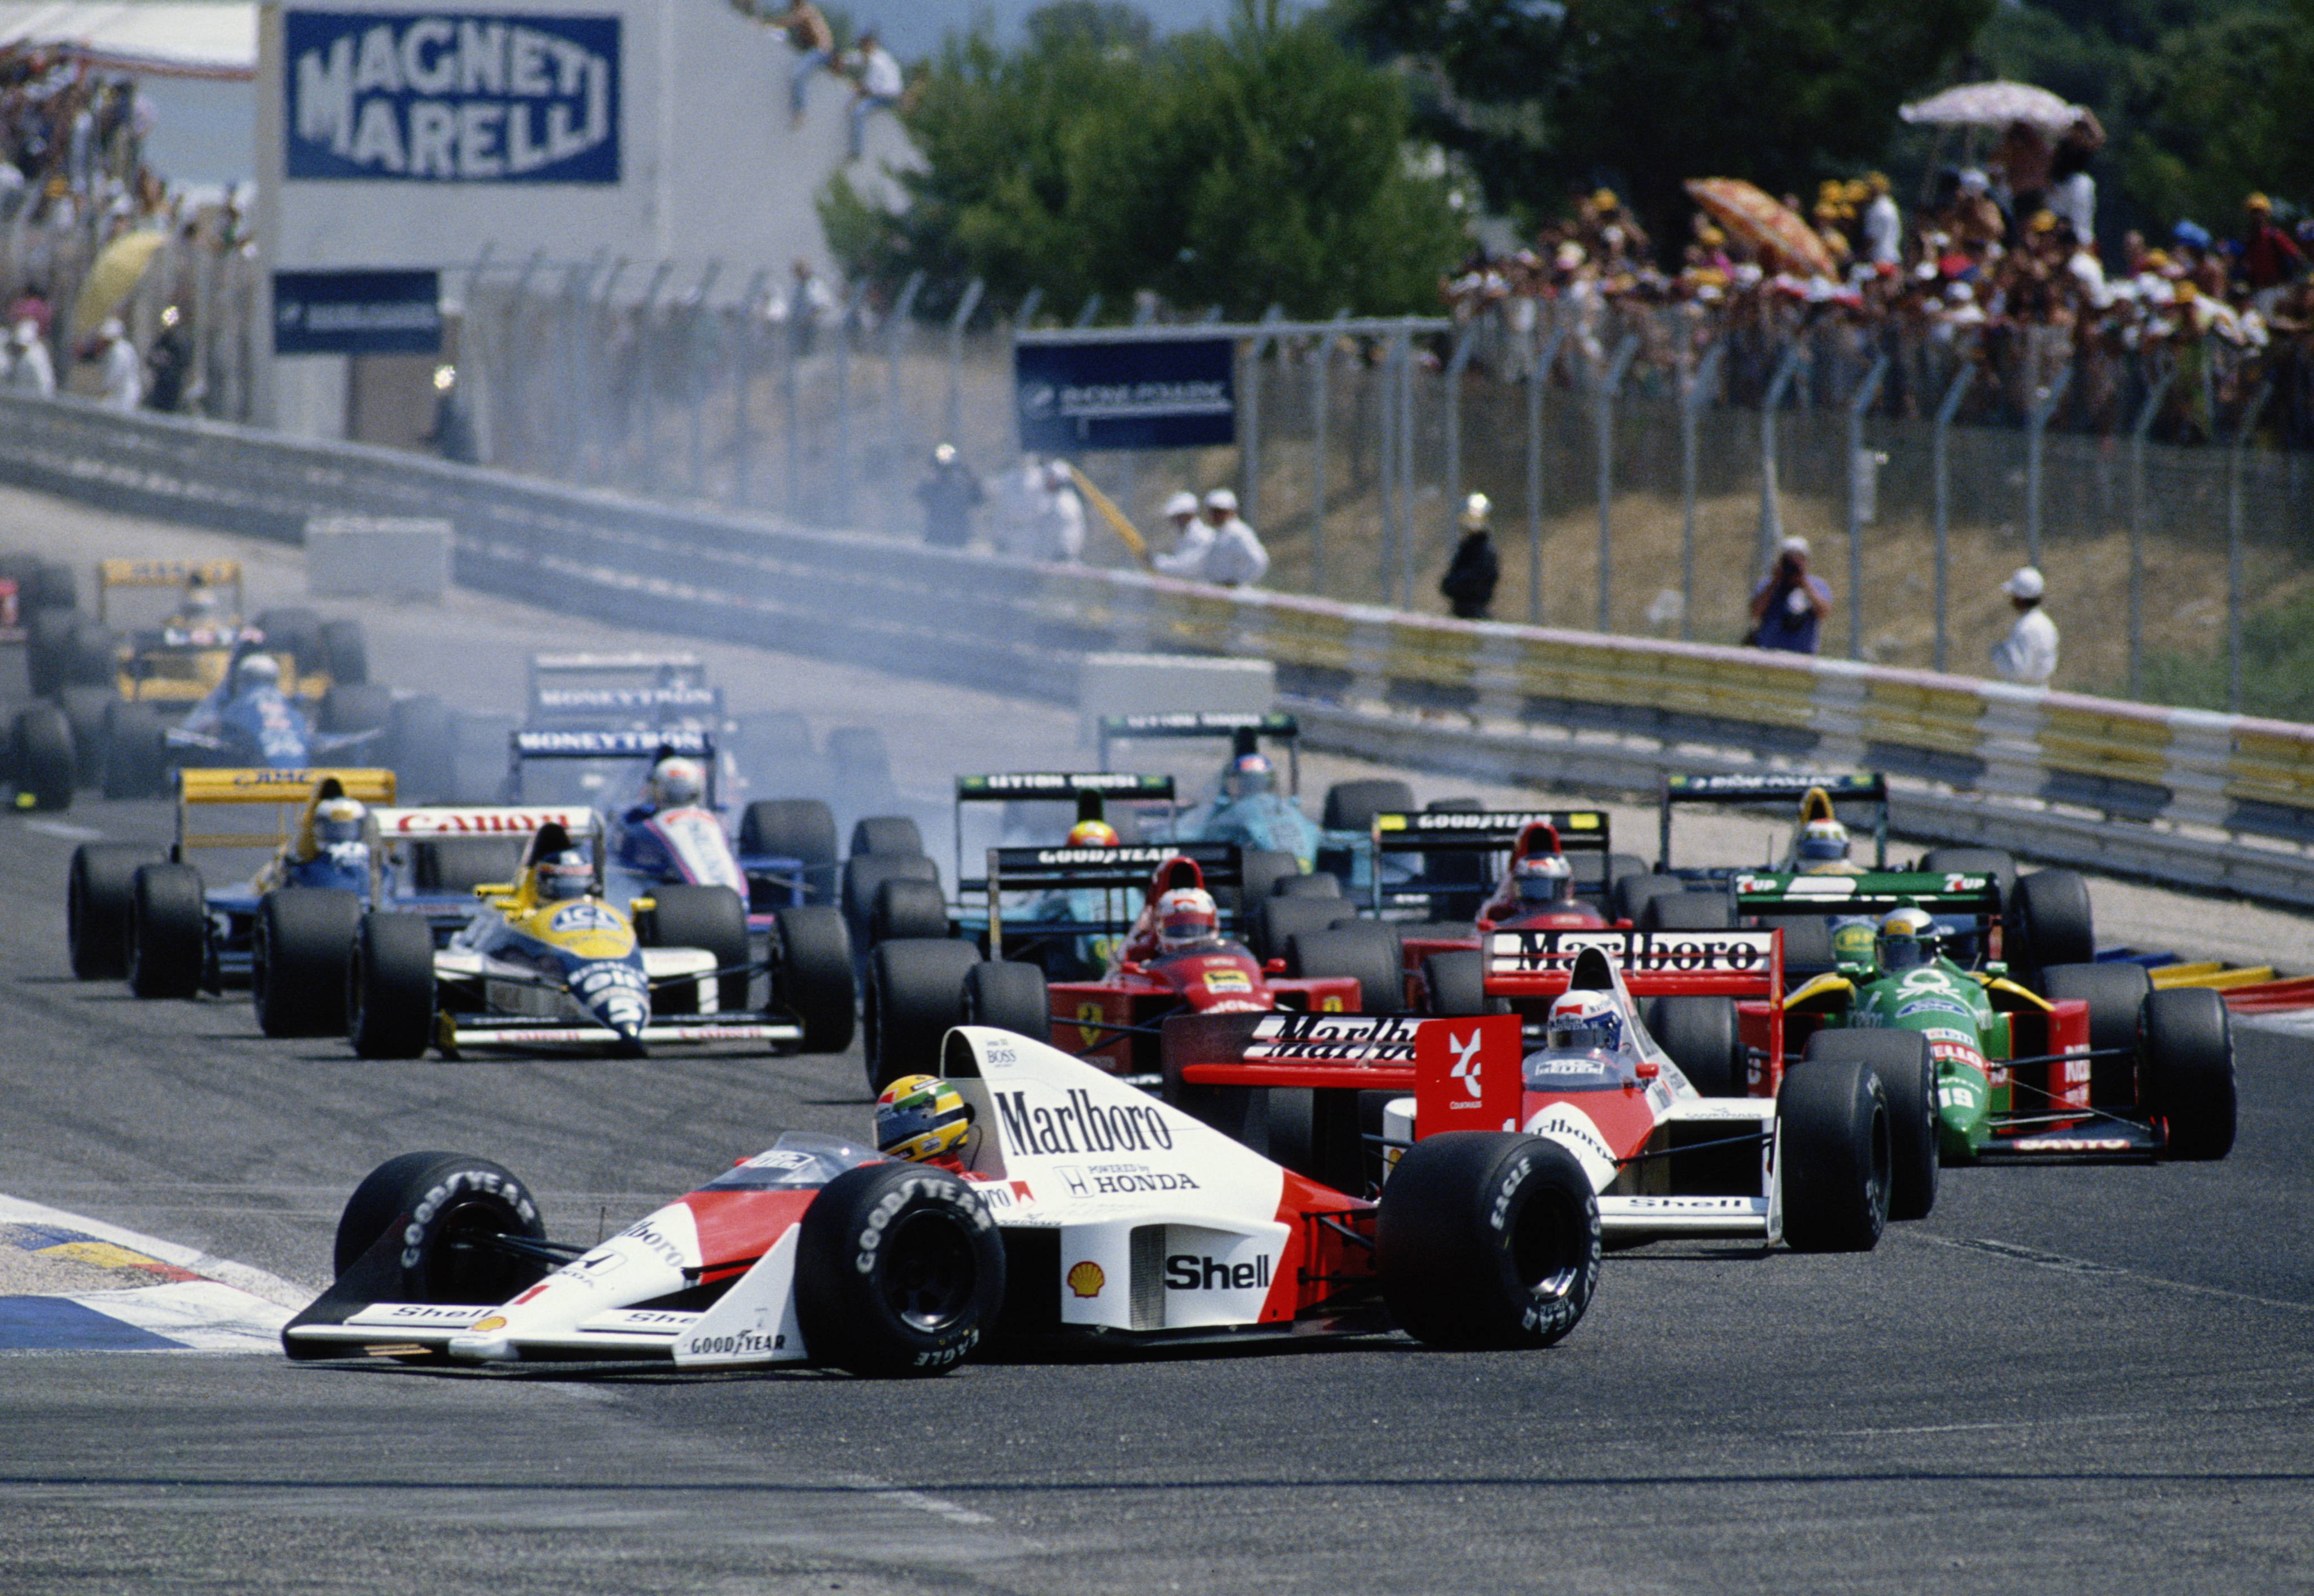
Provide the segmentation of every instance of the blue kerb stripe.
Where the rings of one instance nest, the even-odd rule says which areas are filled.
[[[0,1299],[0,1351],[91,1350],[179,1350],[187,1345],[110,1317],[74,1301],[58,1298],[26,1297]]]

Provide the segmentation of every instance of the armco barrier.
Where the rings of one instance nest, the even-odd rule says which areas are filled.
[[[2033,855],[2293,903],[2314,904],[2314,727],[2108,701],[1947,676],[1723,648],[1435,618],[1269,593],[1228,591],[1136,573],[1037,566],[554,485],[363,446],[296,440],[217,424],[114,414],[78,401],[0,398],[0,479],[103,506],[296,542],[309,516],[446,517],[456,529],[455,575],[461,584],[582,613],[970,683],[1016,695],[1069,702],[1084,654],[1121,648],[1268,658],[1317,742],[1409,765],[1644,792],[1673,769],[1741,769],[1764,760],[1879,768],[1897,780],[1896,824],[1912,834],[2000,843]]]

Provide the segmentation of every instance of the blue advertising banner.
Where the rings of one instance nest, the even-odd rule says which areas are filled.
[[[1213,339],[1019,344],[1015,352],[1016,391],[1021,445],[1027,450],[1055,453],[1112,449],[1166,449],[1234,443],[1233,339]]]
[[[615,15],[493,15],[292,11],[285,13],[284,129],[287,178],[435,182],[615,184],[621,177],[620,107],[621,21]]]
[[[275,354],[435,354],[441,347],[438,272],[428,270],[365,270],[361,271],[279,271],[273,276]]]

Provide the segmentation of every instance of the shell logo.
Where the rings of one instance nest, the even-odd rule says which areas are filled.
[[[1097,1297],[1105,1283],[1105,1274],[1098,1264],[1089,1260],[1079,1262],[1071,1267],[1065,1276],[1065,1282],[1074,1295],[1083,1300]]]
[[[470,1333],[491,1331],[503,1328],[507,1326],[508,1321],[503,1316],[492,1315],[479,1320],[469,1327]]]

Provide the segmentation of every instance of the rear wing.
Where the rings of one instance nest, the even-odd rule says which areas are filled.
[[[598,828],[598,818],[591,808],[581,806],[435,806],[408,808],[375,808],[369,814],[372,833],[386,842],[400,838],[437,839],[473,836],[499,837],[529,836],[550,824],[561,824],[574,839],[594,833]]]
[[[1021,772],[957,776],[954,820],[957,871],[959,893],[969,893],[981,885],[966,878],[964,869],[964,805],[1002,801],[1074,802],[1080,819],[1104,818],[1107,800],[1172,803],[1176,787],[1171,776],[1105,771],[1077,772]]]
[[[534,719],[626,718],[660,720],[691,716],[721,718],[724,695],[720,688],[689,684],[649,687],[561,686],[538,685],[533,689],[529,708]]]
[[[1508,852],[1529,825],[1548,824],[1558,835],[1561,853],[1571,856],[1598,855],[1602,866],[1610,848],[1609,817],[1604,812],[1584,810],[1498,811],[1376,814],[1371,829],[1373,908],[1379,913],[1398,902],[1428,903],[1437,892],[1491,887],[1483,877],[1483,859],[1462,857]],[[1466,867],[1460,871],[1436,869],[1426,857],[1420,874],[1385,885],[1380,861],[1387,855],[1416,854],[1453,856]]]
[[[1111,766],[1113,744],[1145,740],[1183,740],[1274,741],[1285,744],[1289,758],[1289,790],[1299,792],[1299,722],[1294,715],[1283,712],[1163,712],[1101,717],[1099,727],[1100,761],[1104,771]]]
[[[1567,990],[1577,957],[1586,949],[1598,949],[1620,973],[1625,988],[1634,998],[1658,995],[1701,995],[1770,999],[1780,995],[1782,984],[1781,930],[1770,928],[1730,930],[1506,930],[1490,933],[1485,944],[1484,989],[1489,995],[1515,998],[1553,997]]]
[[[1125,914],[1071,922],[1082,933],[1104,933],[1127,929],[1138,914],[1153,870],[1169,860],[1184,858],[1197,865],[1208,891],[1242,885],[1242,853],[1238,844],[1198,842],[1113,847],[993,848],[988,851],[985,888],[988,911],[991,957],[1001,957],[1003,919],[1002,898],[1004,894],[1108,891],[1135,894]]]
[[[100,622],[107,619],[106,595],[113,588],[184,588],[197,584],[204,586],[230,588],[233,595],[230,613],[236,618],[243,613],[243,570],[238,560],[173,560],[106,559],[97,562],[97,613]]]
[[[2003,906],[1997,879],[1988,875],[1948,872],[1875,872],[1856,876],[1803,876],[1765,871],[1736,876],[1733,884],[1736,913],[1767,918],[1798,915],[1878,915],[1910,905],[1943,918],[1972,917],[1989,922],[2000,921]]]
[[[395,776],[392,770],[369,768],[279,770],[270,769],[180,769],[176,841],[180,853],[195,849],[281,848],[294,836],[317,787],[326,779],[335,779],[346,796],[373,806],[392,804],[396,793]],[[190,828],[191,811],[225,806],[272,806],[270,830],[195,831]]]
[[[1507,1130],[1515,1127],[1520,1101],[1523,1043],[1520,1018],[1515,1015],[1453,1018],[1337,1014],[1269,1013],[1173,1016],[1161,1022],[1160,1047],[1166,1098],[1202,1118],[1226,1126],[1238,1121],[1229,1104],[1230,1089],[1269,1088],[1382,1090],[1418,1096],[1425,1104],[1417,1121],[1425,1135],[1454,1129]]]
[[[566,652],[533,654],[528,666],[528,697],[534,702],[548,679],[587,678],[596,686],[620,684],[648,687],[706,686],[706,666],[698,656],[686,652]],[[599,678],[624,679],[606,683]]]
[[[406,907],[415,903],[436,913],[446,909],[452,921],[471,912],[474,882],[471,875],[429,881],[428,872],[441,877],[441,844],[466,842],[527,844],[530,838],[549,824],[561,825],[574,840],[590,839],[596,887],[602,876],[602,834],[596,812],[583,806],[433,806],[406,808],[372,808],[368,816],[372,901],[382,907],[395,901]]]
[[[1877,864],[1886,869],[1887,833],[1887,789],[1885,777],[1877,773],[1800,772],[1729,774],[1677,774],[1665,777],[1659,801],[1659,869],[1668,870],[1672,864],[1671,832],[1674,806],[1683,804],[1759,804],[1786,801],[1797,805],[1811,789],[1821,789],[1835,803],[1871,807]]]

